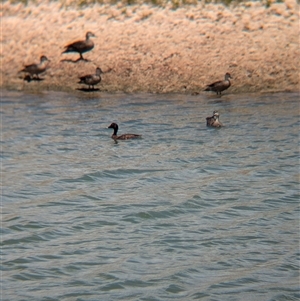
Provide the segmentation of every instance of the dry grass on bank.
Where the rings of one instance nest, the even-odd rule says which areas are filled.
[[[230,92],[280,91],[299,90],[299,6],[294,0],[287,0],[283,3],[273,3],[268,7],[260,2],[249,2],[228,7],[221,4],[207,4],[199,3],[195,5],[183,6],[175,10],[171,7],[162,7],[145,4],[128,6],[121,2],[115,5],[97,4],[79,7],[66,1],[58,2],[31,2],[27,5],[4,2],[2,6],[1,65],[1,84],[2,88],[21,89],[38,89],[73,90],[79,87],[77,83],[78,76],[94,72],[97,65],[106,72],[102,77],[101,90],[112,92],[116,91],[135,92],[139,91],[160,93],[171,92],[199,92],[209,82],[223,78],[225,72],[230,72],[234,78]],[[71,63],[62,61],[64,59],[77,59],[77,54],[61,54],[64,44],[79,39],[83,39],[86,31],[93,31],[98,36],[94,40],[96,48],[84,55],[90,62]],[[25,83],[18,71],[26,64],[37,62],[42,53],[51,59],[50,69],[44,75],[45,81]]]

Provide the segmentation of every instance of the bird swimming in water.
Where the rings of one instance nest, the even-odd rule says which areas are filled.
[[[101,82],[101,74],[103,74],[103,70],[102,72],[101,68],[97,67],[96,69],[96,73],[94,74],[85,75],[78,78],[81,80],[77,83],[88,85],[89,89],[90,89],[91,85],[93,90],[95,85]]]
[[[97,37],[91,32],[87,32],[86,35],[86,39],[84,40],[77,41],[69,44],[65,46],[65,50],[61,54],[66,53],[75,52],[79,53],[80,56],[78,60],[77,61],[81,60],[85,60],[85,61],[87,60],[83,58],[82,54],[91,50],[94,48],[94,42],[89,38],[93,37]]]
[[[36,76],[36,78],[39,79],[39,74],[45,72],[47,68],[48,64],[51,61],[44,55],[40,57],[40,63],[38,64],[33,64],[27,65],[23,68],[25,69],[20,70],[20,72],[24,72],[29,74],[31,79],[32,76],[32,79],[35,74]]]
[[[218,111],[214,111],[212,117],[207,117],[206,120],[207,121],[206,125],[212,127],[222,127],[223,125],[219,120],[219,115]]]
[[[212,91],[217,93],[217,95],[220,94],[221,96],[221,92],[229,88],[231,85],[230,79],[232,79],[231,75],[228,73],[225,74],[225,78],[224,80],[215,82],[209,85],[207,85],[206,89],[203,91]]]
[[[115,123],[111,123],[111,125],[107,128],[112,128],[114,131],[112,136],[111,137],[112,139],[117,140],[124,140],[140,138],[142,137],[141,135],[133,134],[123,134],[119,136],[117,136],[118,129],[118,125]]]

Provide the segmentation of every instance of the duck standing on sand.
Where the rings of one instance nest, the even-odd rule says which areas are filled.
[[[84,40],[74,42],[69,44],[65,46],[65,50],[61,54],[66,53],[75,52],[79,53],[80,57],[77,61],[82,60],[87,61],[87,60],[83,58],[82,54],[91,50],[94,48],[94,42],[89,38],[93,37],[97,37],[91,32],[87,32],[86,35],[86,39]]]
[[[206,89],[203,91],[212,91],[217,93],[217,95],[220,94],[221,96],[221,92],[229,88],[231,85],[230,79],[232,79],[231,75],[228,73],[225,74],[225,79],[222,81],[218,81],[213,83],[209,85],[207,85]]]
[[[207,124],[207,126],[214,127],[218,127],[218,128],[223,126],[223,125],[219,120],[219,115],[218,111],[214,111],[212,117],[208,117],[206,118]]]
[[[117,136],[118,129],[118,125],[115,123],[111,123],[111,125],[107,128],[112,128],[114,131],[112,136],[111,137],[112,139],[117,140],[124,140],[140,138],[142,137],[141,135],[133,134],[123,134],[119,136]]]
[[[91,85],[93,90],[94,90],[94,85],[95,85],[101,82],[101,74],[104,72],[100,69],[102,68],[97,67],[96,69],[96,73],[95,74],[91,74],[80,77],[79,76],[80,81],[77,83],[88,85],[90,91],[91,87],[90,89]]]
[[[31,79],[32,76],[32,79],[34,75],[36,75],[36,79],[39,79],[39,74],[45,72],[47,68],[48,64],[51,61],[44,55],[40,57],[40,63],[38,64],[33,64],[27,65],[21,70],[19,71],[22,72],[29,73]]]

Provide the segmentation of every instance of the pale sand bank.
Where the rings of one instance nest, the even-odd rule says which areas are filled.
[[[226,93],[280,91],[299,91],[299,5],[294,0],[287,0],[283,3],[274,3],[268,8],[257,2],[249,2],[241,5],[228,7],[216,4],[198,4],[194,6],[186,6],[176,9],[155,7],[150,5],[114,6],[97,4],[83,8],[72,6],[63,6],[58,2],[51,2],[40,1],[40,5],[32,3],[26,6],[20,4],[14,5],[7,2],[2,3],[1,18],[1,87],[6,89],[23,90],[74,90],[82,86],[77,84],[79,76],[94,72],[97,65],[103,70],[102,81],[99,87],[102,91],[145,92],[164,93],[169,92],[190,93],[202,91],[205,86],[213,81],[223,79],[225,73],[230,72],[233,78],[232,86]],[[61,54],[65,45],[70,42],[85,38],[86,31],[91,31],[96,34],[94,49],[83,56],[91,61],[73,63],[61,61],[65,59],[77,60],[79,54]],[[51,60],[50,67],[42,76],[45,80],[38,82],[26,82],[22,80],[24,74],[18,72],[24,65],[39,61],[40,55],[45,55]]]

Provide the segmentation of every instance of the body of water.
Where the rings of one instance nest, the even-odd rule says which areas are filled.
[[[194,96],[180,95],[136,95],[91,93],[73,94],[50,92],[35,94],[2,91],[2,230],[2,300],[44,300],[141,300],[145,301],[168,300],[273,300],[299,300],[299,93],[283,93],[264,95],[225,95],[220,98],[211,94]],[[143,139],[115,142],[110,138],[113,130],[106,128],[113,122],[118,122],[120,134],[129,132],[143,135]],[[207,128],[205,118],[211,115],[217,109],[224,127],[219,129]]]

